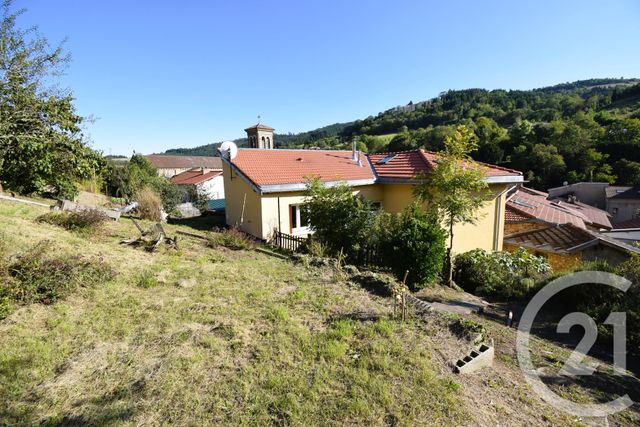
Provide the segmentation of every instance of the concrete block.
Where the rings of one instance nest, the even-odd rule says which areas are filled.
[[[58,202],[54,209],[58,209],[63,211],[78,212],[89,210],[96,210],[104,214],[112,220],[116,221],[120,218],[121,212],[117,210],[109,209],[98,207],[84,205],[67,200],[63,200]]]
[[[492,366],[494,357],[494,347],[482,343],[477,349],[472,351],[466,356],[455,363],[454,372],[461,374],[466,374],[475,372],[485,367]]]

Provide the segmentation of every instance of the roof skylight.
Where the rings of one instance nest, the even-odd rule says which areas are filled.
[[[375,163],[378,165],[384,165],[386,164],[397,156],[398,155],[389,155],[385,157],[377,162]]]

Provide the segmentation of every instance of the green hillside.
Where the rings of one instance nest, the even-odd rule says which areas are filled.
[[[457,125],[464,124],[476,132],[479,146],[473,157],[478,160],[514,168],[523,171],[533,187],[544,189],[567,182],[594,180],[633,185],[640,185],[640,79],[593,79],[529,90],[496,90],[472,89],[447,91],[432,99],[393,108],[367,118],[349,123],[339,123],[305,133],[276,135],[274,140],[278,148],[349,148],[353,139],[357,139],[359,149],[370,152],[383,151],[395,151],[419,148],[438,150],[442,148],[445,138],[452,133]],[[166,151],[175,154],[214,154],[215,143],[191,149],[179,149]],[[245,139],[237,139],[240,145],[245,144]]]

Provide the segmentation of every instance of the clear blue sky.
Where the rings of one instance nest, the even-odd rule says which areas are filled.
[[[53,43],[68,37],[66,48],[74,58],[62,83],[74,92],[79,113],[99,118],[87,127],[95,148],[116,154],[161,152],[169,148],[194,146],[244,136],[243,128],[255,123],[258,114],[279,132],[300,132],[329,124],[363,118],[399,104],[428,99],[445,90],[478,87],[486,88],[527,89],[582,79],[601,77],[640,77],[640,2],[636,0],[514,1],[359,1],[335,0],[257,1],[229,0],[222,1],[16,0],[15,6],[29,9],[19,22],[23,25],[39,24],[42,33]]]

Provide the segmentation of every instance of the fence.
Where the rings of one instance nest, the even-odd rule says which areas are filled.
[[[272,243],[276,246],[285,250],[293,252],[297,252],[308,239],[291,235],[277,231],[275,231],[274,237]]]

